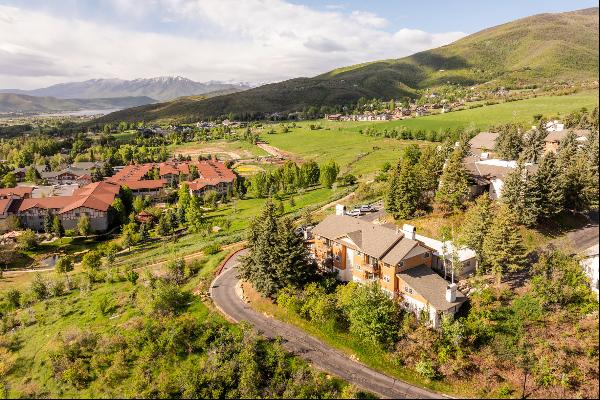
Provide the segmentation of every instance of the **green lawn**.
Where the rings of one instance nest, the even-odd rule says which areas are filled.
[[[588,91],[566,96],[548,96],[482,107],[474,109],[397,121],[363,122],[309,121],[298,123],[289,133],[263,134],[261,138],[273,146],[297,155],[306,160],[313,159],[320,163],[334,160],[349,172],[359,175],[364,175],[377,171],[385,161],[393,162],[398,159],[400,150],[409,143],[428,143],[424,141],[407,141],[362,135],[358,131],[371,127],[379,131],[402,127],[418,130],[435,131],[458,127],[484,129],[494,125],[510,122],[532,122],[533,115],[541,113],[546,116],[558,116],[583,107],[592,108],[598,104],[598,93]],[[319,125],[322,129],[311,130],[309,125]]]

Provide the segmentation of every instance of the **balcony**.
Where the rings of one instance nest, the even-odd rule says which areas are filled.
[[[367,272],[374,274],[379,274],[380,270],[379,265],[377,264],[368,264],[368,263],[361,266],[361,269]]]

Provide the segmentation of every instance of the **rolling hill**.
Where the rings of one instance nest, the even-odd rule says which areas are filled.
[[[162,101],[172,100],[183,96],[201,95],[213,92],[223,92],[232,93],[250,88],[245,84],[234,84],[215,81],[203,82],[196,82],[180,76],[174,77],[165,76],[153,78],[128,80],[118,79],[93,79],[81,82],[62,83],[43,88],[31,90],[7,89],[0,89],[0,93],[10,93],[23,94],[31,96],[53,97],[61,99],[69,99],[76,98],[81,99],[104,98],[143,96]]]
[[[475,33],[446,46],[418,53],[405,58],[373,62],[341,68],[312,78],[298,78],[263,86],[238,93],[206,99],[185,99],[139,107],[110,114],[99,119],[100,124],[106,122],[143,120],[150,121],[162,119],[190,121],[226,115],[232,113],[241,118],[274,112],[287,112],[298,111],[310,106],[337,105],[354,102],[361,97],[386,99],[415,96],[416,90],[433,87],[449,82],[465,85],[486,84],[492,86],[508,86],[538,84],[559,81],[598,80],[598,7],[565,13],[541,14],[521,19]]]
[[[86,99],[60,99],[53,97],[41,97],[9,93],[0,93],[0,113],[44,113],[68,111],[75,111],[85,109],[101,110],[120,109],[155,103],[157,101],[145,96],[108,98]]]

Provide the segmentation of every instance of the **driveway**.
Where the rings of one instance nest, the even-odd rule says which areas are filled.
[[[440,398],[442,395],[417,387],[375,371],[351,359],[347,356],[332,348],[298,328],[269,317],[255,311],[236,294],[235,287],[238,282],[235,271],[241,252],[233,256],[225,265],[221,273],[211,284],[210,293],[215,305],[226,317],[234,322],[245,321],[252,325],[258,331],[270,338],[281,337],[285,349],[307,360],[315,367],[345,380],[363,389],[387,398]]]

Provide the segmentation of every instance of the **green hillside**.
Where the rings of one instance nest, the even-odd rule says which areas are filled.
[[[566,13],[536,15],[484,30],[442,47],[422,52],[400,59],[380,61],[341,68],[312,78],[298,78],[278,83],[266,85],[240,93],[199,100],[187,99],[145,106],[113,113],[101,118],[98,122],[130,121],[167,119],[185,121],[204,119],[234,113],[238,119],[264,113],[298,111],[310,106],[337,105],[354,102],[361,97],[386,99],[415,96],[416,90],[431,87],[450,82],[464,85],[487,84],[494,86],[518,86],[566,81],[596,80],[598,76],[598,7]]]

